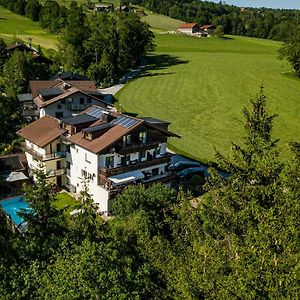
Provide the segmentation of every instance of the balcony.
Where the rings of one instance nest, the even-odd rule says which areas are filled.
[[[25,145],[27,144],[23,143],[22,144],[21,146],[23,150],[24,151],[30,154],[35,158],[41,161],[45,161],[57,159],[65,157],[66,153],[64,152],[56,152],[49,154],[47,154],[43,155],[39,153],[31,148]]]
[[[133,162],[133,160],[130,164],[117,167],[113,168],[100,168],[100,174],[106,177],[108,177],[119,174],[132,171],[141,169],[170,162],[171,155],[170,154],[166,154],[165,156],[157,158],[153,158],[153,159],[142,162]]]
[[[52,170],[46,171],[46,177],[53,177],[60,176],[66,174],[66,169],[64,168],[62,169]]]
[[[115,152],[119,154],[124,155],[141,151],[145,151],[147,150],[154,149],[158,148],[159,144],[159,142],[157,141],[151,141],[153,142],[148,142],[144,144],[142,143],[136,143],[129,145],[116,147],[116,148]]]
[[[67,105],[66,103],[66,107],[71,110],[74,111],[81,111],[89,107],[90,106],[92,105],[90,104],[72,104],[68,103]]]
[[[110,196],[111,198],[115,196],[117,194],[123,191],[126,187],[130,185],[134,185],[136,183],[129,183],[121,185],[113,185],[113,182],[104,176],[100,174],[99,177],[99,185],[101,186],[110,192]],[[151,178],[139,180],[138,184],[139,183],[143,184],[147,187],[157,182],[167,183],[173,181],[177,178],[177,175],[171,172],[166,172],[168,173],[160,174],[162,175],[152,176]]]

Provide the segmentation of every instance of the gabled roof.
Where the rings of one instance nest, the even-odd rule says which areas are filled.
[[[181,29],[185,29],[192,28],[197,25],[198,26],[200,25],[196,23],[183,23],[178,27]]]
[[[87,93],[75,87],[71,87],[64,91],[65,92],[49,100],[45,101],[40,97],[38,96],[33,99],[34,103],[40,108],[45,107],[58,101],[65,98],[77,93],[80,93],[85,95],[96,100],[100,103],[102,103],[106,105],[110,104],[106,102],[105,101],[98,98],[93,95]]]
[[[57,74],[49,78],[49,80],[55,80],[60,79],[64,80],[81,81],[92,81],[89,78],[80,74],[75,73],[71,72],[63,72],[58,74]]]
[[[63,90],[65,89],[65,85],[68,84],[76,88],[85,92],[93,92],[97,93],[98,91],[97,89],[94,81],[82,80],[67,80],[55,79],[57,80],[37,81],[30,81],[29,84],[29,89],[31,92],[34,98],[39,95],[39,91],[44,89],[48,89],[54,87],[59,88]]]
[[[84,137],[84,133],[82,132],[81,132],[70,137],[69,140],[75,144],[76,144],[85,149],[96,154],[97,154],[104,150],[119,140],[125,135],[129,133],[134,129],[139,126],[142,122],[142,121],[129,128],[126,128],[122,126],[118,125],[115,125],[99,137],[92,140],[89,140]]]
[[[47,115],[31,123],[17,132],[17,136],[18,135],[38,146],[42,148],[44,147],[64,133],[68,131],[59,127],[59,121],[55,118],[54,118]]]

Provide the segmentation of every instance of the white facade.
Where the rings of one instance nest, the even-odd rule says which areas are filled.
[[[60,100],[43,108],[40,109],[40,114],[39,116],[40,118],[46,115],[52,116],[60,119],[63,118],[70,117],[77,114],[88,107],[94,105],[101,105],[100,101],[80,92],[78,92],[69,96],[62,100]]]

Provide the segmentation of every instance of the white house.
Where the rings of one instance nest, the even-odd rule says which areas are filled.
[[[101,212],[108,213],[111,209],[112,200],[116,194],[120,192],[129,184],[142,183],[146,185],[159,181],[168,182],[174,179],[174,175],[169,171],[170,157],[166,150],[167,137],[179,137],[167,130],[170,123],[152,118],[136,118],[94,105],[78,115],[59,120],[47,115],[18,131],[17,134],[25,139],[25,144],[24,148],[30,169],[34,171],[41,163],[49,179],[60,186],[64,186],[76,193],[81,192],[83,179],[88,179],[89,192],[98,205]]]
[[[82,81],[76,80],[70,80],[54,79],[56,80],[38,81],[29,81],[29,87],[30,93],[18,95],[19,100],[22,104],[23,110],[23,115],[26,117],[35,117],[38,115],[40,118],[46,115],[52,116],[59,119],[77,114],[81,111],[95,104],[105,108],[109,105],[102,98],[102,94],[97,89],[93,81],[83,80]]]
[[[177,32],[187,34],[195,34],[199,32],[200,31],[200,27],[199,24],[195,23],[182,23],[179,27],[177,31]]]

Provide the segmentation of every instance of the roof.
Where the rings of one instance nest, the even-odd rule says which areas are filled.
[[[9,182],[13,182],[26,180],[30,179],[22,172],[12,172],[6,177],[6,181]]]
[[[30,93],[26,93],[24,94],[18,94],[17,96],[19,101],[22,102],[32,101],[33,99],[32,94]]]
[[[120,139],[126,134],[127,134],[137,127],[142,123],[143,123],[143,120],[140,120],[140,121],[131,127],[130,128],[126,128],[120,125],[115,125],[99,137],[92,140],[87,140],[89,139],[84,138],[84,134],[85,133],[81,132],[70,137],[69,140],[87,150],[97,154],[111,145]]]
[[[202,30],[213,28],[215,28],[215,26],[213,25],[203,25],[199,28]]]
[[[94,117],[87,114],[81,114],[71,117],[62,119],[63,122],[70,125],[77,125],[95,121],[98,120],[98,119]]]
[[[34,98],[39,95],[39,91],[43,89],[46,89],[54,87],[62,88],[60,89],[64,90],[65,83],[69,84],[74,87],[85,92],[93,92],[97,93],[98,91],[97,89],[94,81],[82,80],[67,80],[55,79],[57,80],[53,80],[41,81],[43,80],[37,81],[29,81],[29,88]]]
[[[9,155],[1,156],[0,159],[0,173],[7,173],[13,171],[17,171],[24,170],[25,168],[21,158],[20,155],[16,154],[12,154],[14,155]]]
[[[197,25],[199,26],[199,24],[195,23],[182,23],[179,27],[180,29],[191,28],[192,28]]]
[[[75,73],[71,72],[64,72],[57,74],[49,78],[49,80],[53,80],[60,79],[64,80],[81,81],[89,81],[91,80],[87,77],[80,74]]]
[[[16,43],[6,47],[6,50],[9,52],[14,50],[17,49],[28,50],[26,51],[36,52],[36,50],[34,48],[22,43]]]
[[[61,89],[57,87],[54,87],[50,88],[46,88],[38,90],[37,92],[43,97],[56,96],[62,94],[64,91]]]
[[[35,104],[40,108],[45,107],[67,97],[68,97],[76,93],[81,93],[100,102],[101,102],[106,105],[110,104],[108,103],[103,100],[98,98],[75,87],[70,87],[61,94],[52,98],[49,100],[44,101],[41,97],[36,97],[33,99]]]
[[[171,123],[167,121],[161,120],[156,118],[150,117],[141,117],[141,119],[142,119],[146,122],[152,124],[166,124],[170,125]]]
[[[17,132],[18,135],[38,146],[43,147],[59,137],[61,135],[68,131],[59,127],[59,121],[56,119],[47,115],[31,123]]]

